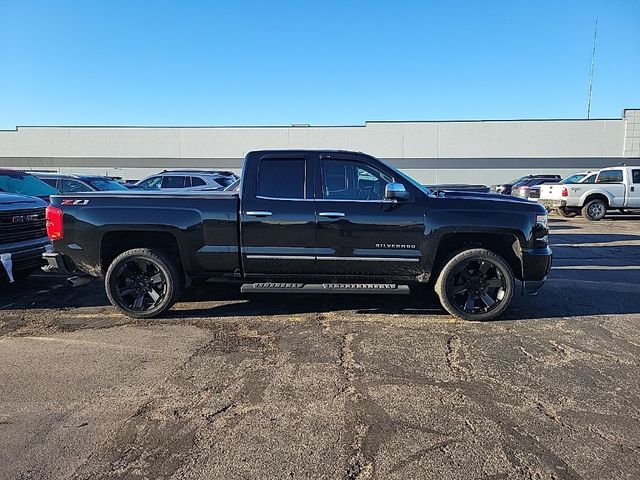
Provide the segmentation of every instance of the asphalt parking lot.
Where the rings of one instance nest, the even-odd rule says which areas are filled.
[[[235,290],[193,289],[165,320],[135,321],[114,312],[98,282],[71,288],[62,277],[39,275],[19,285],[0,288],[0,479],[278,478],[377,479],[412,478],[457,479],[638,479],[640,474],[640,216],[611,216],[600,222],[551,217],[555,262],[548,283],[537,297],[519,297],[503,320],[485,323],[462,322],[447,316],[429,292],[417,292],[409,297],[241,297]]]

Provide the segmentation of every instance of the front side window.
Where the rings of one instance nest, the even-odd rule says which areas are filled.
[[[300,199],[304,198],[305,190],[305,159],[273,159],[261,159],[259,167],[256,192],[258,196],[274,198],[283,198]]]
[[[71,180],[63,179],[62,182],[62,189],[61,189],[63,193],[75,193],[88,192],[93,190],[83,183],[75,180]]]
[[[180,176],[165,176],[162,180],[161,188],[165,189],[182,188],[188,187],[187,181],[188,177]]]
[[[608,170],[606,171],[601,171],[597,178],[596,183],[621,183],[623,180],[623,170]]]
[[[369,165],[357,162],[345,160],[322,160],[322,175],[323,195],[325,199],[348,200],[382,200],[384,197],[386,184],[394,182],[392,178],[388,175]]]

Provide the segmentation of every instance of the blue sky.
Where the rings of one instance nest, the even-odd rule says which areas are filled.
[[[592,117],[619,117],[623,107],[640,107],[640,0],[578,1],[371,1],[180,1],[102,0],[54,1],[0,0],[0,128],[13,128],[17,125],[212,125],[361,124],[367,120],[420,120],[516,118],[585,118],[594,20],[599,19]]]

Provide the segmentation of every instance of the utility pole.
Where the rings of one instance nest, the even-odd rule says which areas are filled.
[[[598,19],[596,19],[595,24],[593,42],[591,63],[589,79],[588,105],[587,114],[587,119],[590,119],[591,103],[592,95],[593,77],[595,65],[596,41],[597,37],[597,33]]]

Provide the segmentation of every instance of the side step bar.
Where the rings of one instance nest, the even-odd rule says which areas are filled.
[[[406,295],[410,293],[409,285],[381,284],[330,283],[318,284],[288,283],[246,283],[241,286],[241,293],[301,293],[305,294],[316,293],[341,294],[395,294]]]

